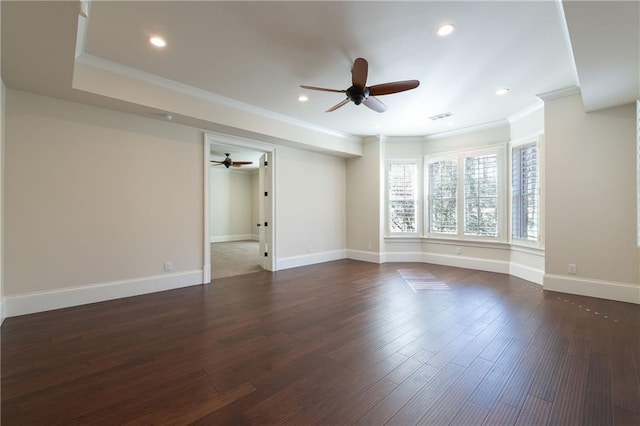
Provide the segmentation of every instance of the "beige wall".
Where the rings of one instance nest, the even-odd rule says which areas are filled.
[[[544,107],[542,104],[540,107],[535,109],[529,113],[521,116],[510,121],[510,137],[511,141],[517,141],[531,136],[535,134],[544,133]]]
[[[252,174],[246,172],[229,169],[223,167],[211,166],[210,171],[210,236],[213,241],[227,241],[237,239],[244,239],[253,232],[252,221]]]
[[[5,291],[7,296],[163,274],[163,261],[173,261],[173,272],[203,269],[203,135],[195,129],[153,119],[135,116],[16,91],[8,89],[6,107],[5,230]]]
[[[382,238],[381,227],[384,221],[381,206],[381,200],[384,194],[381,187],[383,156],[383,142],[378,138],[370,138],[363,143],[363,156],[359,158],[354,158],[347,160],[347,215],[348,219],[347,234],[347,248],[354,251],[377,253],[381,251]]]
[[[507,143],[510,139],[510,127],[508,121],[498,124],[498,125],[465,133],[453,132],[450,134],[446,134],[435,136],[425,138],[424,151],[425,155],[449,151],[471,147],[480,147],[497,143]]]
[[[346,170],[345,159],[286,147],[277,147],[275,164],[277,256],[280,259],[345,249],[346,221]]]
[[[584,113],[580,96],[576,95],[545,102],[545,142],[546,252],[545,273],[567,276],[567,265],[571,263],[577,266],[576,278],[619,283],[638,284],[638,252],[635,235],[636,224],[635,159],[635,108],[633,104],[589,113]]]

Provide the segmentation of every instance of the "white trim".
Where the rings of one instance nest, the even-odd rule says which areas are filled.
[[[578,72],[574,54],[571,42],[570,32],[569,31],[568,24],[563,4],[563,0],[555,0],[556,5],[561,19],[560,20],[561,25],[563,34],[563,39],[565,46],[569,53],[571,59],[570,62],[572,69],[573,75],[575,79],[576,85],[580,86]]]
[[[578,94],[582,94],[580,88],[575,86],[568,87],[552,91],[539,94],[535,95],[545,102]]]
[[[5,297],[6,303],[6,316],[10,317],[99,302],[151,293],[202,284],[203,270],[194,270],[163,275],[150,276],[63,289],[57,290],[16,295]]]
[[[254,240],[254,234],[234,234],[236,235],[232,235],[210,236],[210,243],[226,242],[241,241]]]
[[[547,290],[612,300],[640,304],[640,286],[633,284],[605,281],[574,277],[570,277],[551,274],[545,274],[543,288]]]
[[[205,284],[210,284],[212,280],[211,271],[211,265],[210,263],[203,265],[202,278],[202,283]]]
[[[309,254],[278,259],[277,262],[277,270],[280,270],[293,268],[310,265],[327,262],[344,259],[346,258],[346,250],[343,249],[337,250],[314,253]]]
[[[510,145],[512,148],[529,143],[535,142],[541,145],[544,134],[544,129],[540,129],[527,135],[514,140],[510,141]]]
[[[508,122],[511,124],[544,107],[544,102],[538,99],[535,103],[507,117]]]
[[[277,246],[276,241],[277,207],[276,186],[276,176],[275,169],[277,162],[277,150],[274,145],[250,139],[210,131],[204,133],[205,145],[205,149],[210,150],[205,153],[205,162],[207,165],[210,155],[211,144],[224,145],[246,148],[268,154],[269,158],[269,167],[271,167],[269,187],[268,188],[271,198],[270,226],[266,227],[269,234],[270,247],[269,248],[269,256],[266,260],[267,264],[266,270],[277,271]],[[205,210],[205,236],[206,246],[205,250],[209,250],[207,259],[210,259],[210,242],[209,228],[210,214],[207,207]],[[210,167],[205,166],[205,185],[209,185],[209,179]],[[209,190],[205,189],[206,197],[209,197]]]
[[[532,282],[539,285],[543,285],[544,271],[539,269],[533,268],[532,267],[516,263],[510,262],[509,267],[509,274],[516,277]]]
[[[1,302],[0,300],[0,327],[4,321],[6,317],[6,305],[5,298],[2,298]]]
[[[246,112],[278,122],[336,137],[353,142],[361,142],[361,138],[356,136],[341,132],[293,118],[251,105],[185,84],[140,70],[85,53],[76,56],[76,62],[85,65],[146,82],[183,94],[205,100],[214,104]]]
[[[544,165],[543,150],[544,132],[540,131],[527,138],[520,138],[514,141],[510,142],[507,165],[508,169],[508,230],[508,238],[513,246],[527,247],[544,249],[544,242],[543,238],[544,226],[544,209],[544,194],[543,183]],[[538,208],[537,215],[538,219],[537,240],[532,240],[514,239],[513,234],[513,156],[514,150],[529,144],[535,144],[537,151],[538,202]]]
[[[500,119],[502,120],[498,120],[480,124],[453,130],[434,134],[425,136],[423,139],[424,141],[428,141],[451,137],[465,134],[477,132],[483,130],[507,126],[509,125],[509,121],[505,119]]]
[[[203,141],[203,165],[204,169],[203,178],[204,191],[203,198],[204,207],[203,212],[204,219],[203,258],[203,283],[211,283],[211,251],[210,242],[207,237],[210,235],[210,175],[211,171],[209,166],[210,164],[210,158],[211,146],[206,134],[204,134]]]
[[[381,255],[379,252],[365,251],[360,250],[346,249],[346,258],[349,259],[366,262],[379,264],[384,263]]]

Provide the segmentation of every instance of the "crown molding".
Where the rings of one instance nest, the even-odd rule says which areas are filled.
[[[360,137],[337,131],[283,115],[210,92],[153,74],[85,53],[83,53],[76,58],[76,62],[91,67],[115,73],[156,85],[160,87],[198,98],[220,106],[253,114],[282,123],[340,138],[353,142],[362,142]]]
[[[546,102],[557,99],[575,95],[577,94],[581,94],[581,89],[577,86],[569,86],[569,87],[547,92],[541,94],[535,95],[539,98],[543,100],[542,101]]]
[[[535,103],[511,115],[507,117],[508,123],[512,123],[521,119],[544,107],[544,102],[541,100],[536,100]]]

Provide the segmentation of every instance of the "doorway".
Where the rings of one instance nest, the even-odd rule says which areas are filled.
[[[206,133],[205,138],[205,271],[205,282],[225,277],[247,274],[264,270],[273,271],[275,255],[274,202],[274,182],[275,148],[259,142],[218,134]],[[207,281],[206,270],[209,275]]]

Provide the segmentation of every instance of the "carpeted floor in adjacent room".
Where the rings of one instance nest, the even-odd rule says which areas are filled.
[[[234,241],[228,242],[211,243],[211,251],[212,279],[216,279],[263,271],[261,265],[262,259],[259,255],[259,246],[257,241]]]

